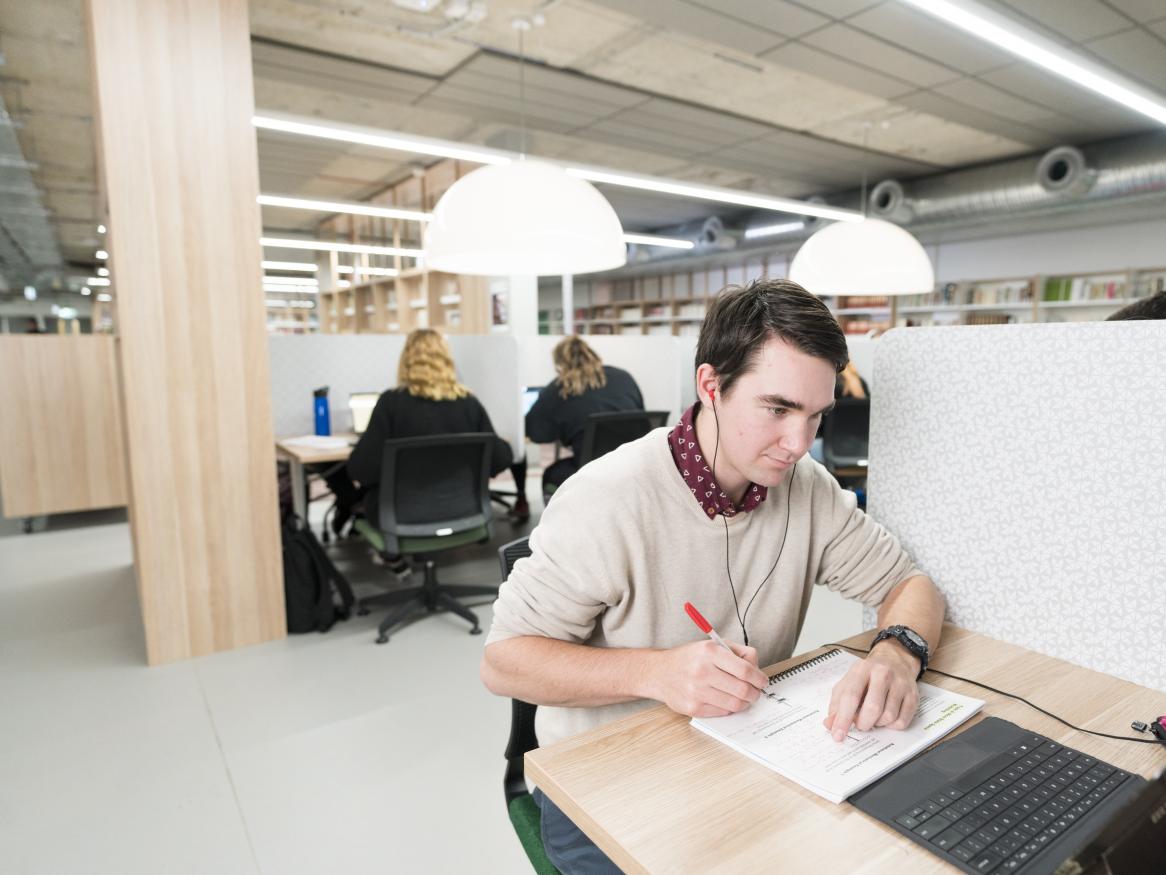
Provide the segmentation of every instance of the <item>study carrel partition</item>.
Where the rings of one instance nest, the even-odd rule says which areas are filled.
[[[376,334],[360,335],[274,335],[268,338],[275,433],[279,438],[313,433],[312,390],[328,385],[332,432],[342,432],[351,429],[351,415],[347,403],[349,394],[356,392],[381,392],[397,384],[398,363],[405,339],[403,335]],[[496,432],[519,454],[522,447],[521,393],[515,340],[509,336],[453,336],[448,338],[459,378],[485,406]]]
[[[896,329],[876,343],[870,451],[869,512],[898,536],[947,597],[949,620],[961,626],[1166,692],[1166,664],[1159,645],[1166,626],[1166,390],[1166,321]]]

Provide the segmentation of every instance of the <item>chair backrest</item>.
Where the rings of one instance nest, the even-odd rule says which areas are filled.
[[[831,470],[856,465],[867,460],[869,454],[870,398],[858,398],[844,397],[837,399],[835,407],[824,419],[822,428],[823,454],[826,467]]]
[[[589,415],[585,426],[580,465],[584,465],[615,449],[619,446],[642,437],[655,428],[663,426],[668,420],[668,411],[639,411],[600,412]]]
[[[402,541],[432,540],[432,548],[441,549],[440,539],[449,537],[451,546],[465,541],[455,536],[485,530],[487,537],[491,532],[492,516],[488,483],[494,435],[487,432],[433,435],[386,440],[383,449],[379,498],[379,524],[389,552],[411,552],[402,548]]]
[[[517,699],[512,699],[512,713],[510,734],[505,753],[507,764],[504,780],[504,788],[507,804],[514,798],[527,792],[524,776],[523,757],[525,753],[538,747],[535,725],[537,706]],[[531,555],[528,537],[523,537],[500,547],[498,551],[503,580],[509,577],[515,563],[520,559]]]

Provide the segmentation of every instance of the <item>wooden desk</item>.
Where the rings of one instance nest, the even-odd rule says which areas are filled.
[[[526,755],[526,774],[627,873],[729,872],[902,873],[955,872],[954,868],[844,803],[835,806],[689,726],[688,719],[659,706]],[[1021,695],[1081,727],[1118,734],[1129,733],[1129,721],[1166,713],[1166,695],[948,625],[933,666]],[[930,672],[925,681],[987,701],[981,714],[998,716],[1149,778],[1166,765],[1166,749],[1094,737],[1070,729],[1019,702]],[[821,648],[774,666],[778,671],[825,650]],[[874,634],[868,631],[845,642],[865,648]],[[983,719],[977,714],[963,729]]]
[[[293,498],[293,508],[297,516],[307,520],[307,485],[305,465],[346,461],[353,451],[353,445],[322,450],[286,442],[295,438],[283,438],[276,441],[277,456],[289,461]],[[528,471],[536,474],[548,464],[544,457],[548,454],[550,445],[536,445],[527,440],[527,458],[532,461]],[[333,436],[354,441],[358,437],[353,433],[344,433]]]
[[[289,461],[292,485],[293,509],[299,518],[307,521],[307,480],[304,466],[310,464],[343,462],[348,459],[353,449],[352,444],[332,449],[319,449],[287,442],[295,438],[283,438],[276,441],[277,455]],[[343,433],[333,436],[353,441],[357,438],[356,434]]]

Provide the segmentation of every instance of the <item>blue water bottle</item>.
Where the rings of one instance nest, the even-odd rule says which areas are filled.
[[[316,435],[326,436],[331,434],[329,408],[327,395],[329,387],[325,386],[314,390],[314,408],[315,430]]]

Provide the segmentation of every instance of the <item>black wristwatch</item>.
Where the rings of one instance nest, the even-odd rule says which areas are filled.
[[[921,678],[927,668],[929,651],[927,642],[917,633],[908,627],[901,625],[894,625],[881,630],[872,641],[871,649],[881,641],[892,638],[898,641],[907,651],[921,660],[920,670],[917,679]]]

